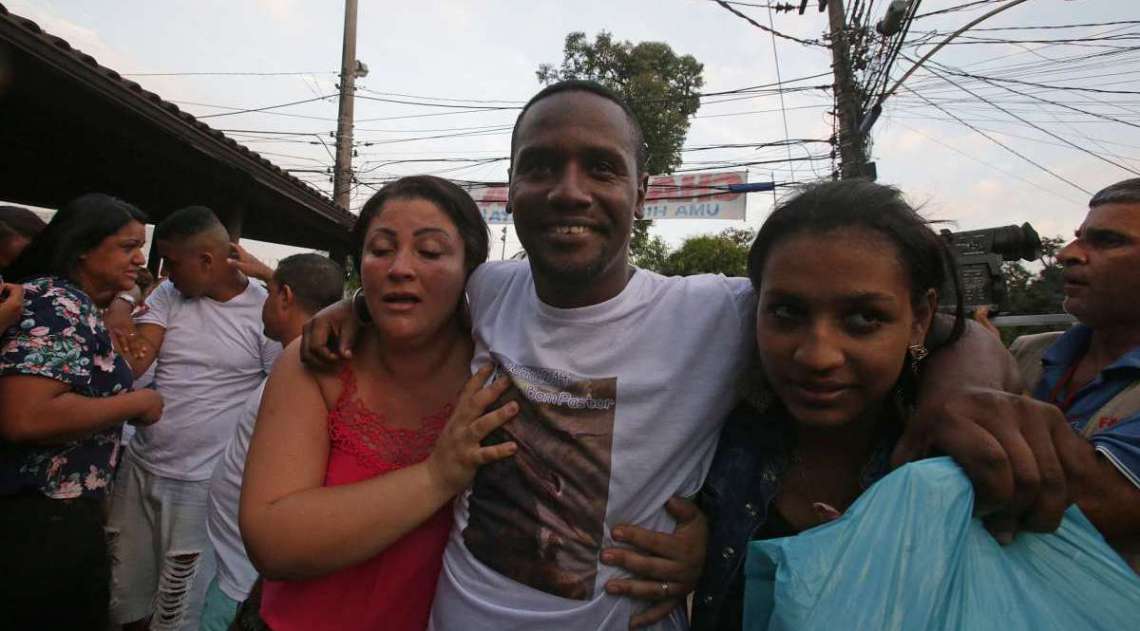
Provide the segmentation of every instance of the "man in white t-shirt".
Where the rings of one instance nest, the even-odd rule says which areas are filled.
[[[432,614],[432,630],[626,629],[645,604],[610,592],[668,601],[683,595],[682,581],[672,577],[673,559],[649,559],[644,576],[634,577],[608,564],[620,531],[672,531],[674,526],[664,507],[670,496],[695,494],[708,468],[723,417],[736,400],[733,384],[753,350],[755,300],[748,280],[707,275],[672,279],[629,266],[628,251],[632,222],[640,214],[646,191],[645,146],[633,113],[622,100],[595,83],[569,81],[550,86],[531,99],[518,118],[512,138],[509,199],[519,237],[529,256],[526,261],[485,264],[471,276],[468,286],[476,351],[473,366],[492,362],[515,384],[507,396],[520,402],[522,413],[490,439],[518,441],[519,450],[512,458],[481,468],[471,489],[459,498]],[[1034,505],[1035,452],[1018,431],[994,431],[965,415],[909,428],[905,447],[934,444],[958,458],[983,494],[1008,500],[1014,485],[1006,477],[1030,482],[1019,486],[1019,506]],[[1016,382],[1015,369],[1003,349],[982,331],[973,330],[930,368],[948,384],[998,385]],[[342,305],[319,317],[306,332],[305,360],[318,364],[332,358],[326,344],[332,329],[340,328],[340,355],[351,345],[353,328]],[[687,629],[684,609],[674,609],[655,629]],[[1049,517],[1059,520],[1063,500],[1049,503]],[[638,580],[653,576],[652,593]],[[925,398],[948,386],[924,388]]]
[[[154,384],[165,400],[162,430],[137,432],[127,450],[115,487],[109,524],[113,558],[112,619],[128,628],[156,627],[174,629],[196,629],[206,587],[213,574],[214,559],[205,533],[206,500],[214,465],[233,432],[247,397],[259,386],[282,347],[262,334],[261,310],[268,292],[260,283],[253,282],[227,261],[232,249],[226,229],[209,208],[191,207],[176,211],[156,227],[154,238],[171,276],[147,297],[148,310],[136,319],[128,358],[137,376],[154,364]]]
[[[257,577],[257,572],[248,559],[238,526],[238,510],[244,466],[264,387],[264,381],[247,399],[233,435],[214,470],[209,489],[206,527],[215,556],[217,572],[207,591],[201,619],[201,631],[227,631],[241,602],[246,599]],[[267,282],[269,296],[263,305],[262,316],[265,335],[285,346],[301,335],[302,327],[316,312],[340,299],[343,294],[344,272],[336,262],[317,254],[296,254],[281,260],[275,271],[264,268],[267,273],[258,279]]]

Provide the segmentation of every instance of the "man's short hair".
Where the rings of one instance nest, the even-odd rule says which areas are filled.
[[[563,80],[549,85],[533,96],[524,106],[516,119],[512,132],[510,148],[510,168],[513,172],[513,163],[518,131],[526,114],[535,103],[548,97],[566,92],[587,92],[603,98],[619,106],[625,114],[632,131],[632,140],[635,146],[635,158],[638,176],[645,173],[649,156],[642,129],[635,114],[627,102],[618,94],[600,83],[592,80]]]
[[[153,239],[157,241],[183,242],[192,237],[218,229],[225,230],[224,226],[212,210],[204,206],[191,206],[177,210],[159,223],[154,230]]]
[[[1136,204],[1140,204],[1140,178],[1131,178],[1113,184],[1097,192],[1092,198],[1089,203],[1089,208],[1094,208],[1101,205],[1113,203]]]
[[[12,231],[30,240],[36,237],[48,224],[33,212],[22,207],[3,205],[0,209],[0,221]]]
[[[279,261],[272,279],[276,284],[289,286],[304,309],[310,313],[314,313],[340,300],[344,292],[344,270],[334,261],[321,255],[309,253],[291,255]]]

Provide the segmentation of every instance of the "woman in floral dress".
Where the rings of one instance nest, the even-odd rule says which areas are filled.
[[[117,462],[122,422],[154,423],[161,416],[162,400],[153,390],[132,391],[131,369],[116,353],[99,314],[118,293],[133,286],[138,267],[145,262],[141,250],[145,240],[144,215],[133,206],[104,194],[87,194],[65,205],[7,272],[23,284],[23,311],[16,324],[4,331],[0,346],[0,573],[6,585],[0,592],[0,609],[8,629],[105,629],[108,606],[110,573],[104,530],[103,502]]]

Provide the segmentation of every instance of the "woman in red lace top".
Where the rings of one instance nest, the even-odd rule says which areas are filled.
[[[513,442],[482,448],[479,440],[518,412],[513,402],[486,413],[486,408],[505,390],[506,379],[482,388],[491,370],[469,374],[473,345],[462,316],[465,279],[488,255],[488,231],[477,206],[463,190],[443,179],[416,175],[386,185],[366,203],[352,232],[367,313],[372,323],[339,374],[315,374],[301,367],[297,342],[288,347],[269,378],[246,463],[239,522],[250,558],[263,576],[261,616],[274,631],[336,629],[422,630],[426,627],[451,519],[450,501],[469,484],[478,465],[510,456],[517,449]]]

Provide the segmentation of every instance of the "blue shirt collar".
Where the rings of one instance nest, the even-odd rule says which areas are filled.
[[[1079,361],[1087,349],[1092,335],[1092,329],[1086,325],[1078,323],[1062,335],[1042,356],[1042,360],[1045,366],[1061,366],[1068,367]],[[1136,347],[1123,355],[1105,368],[1102,372],[1114,371],[1118,369],[1140,370],[1140,347]]]

